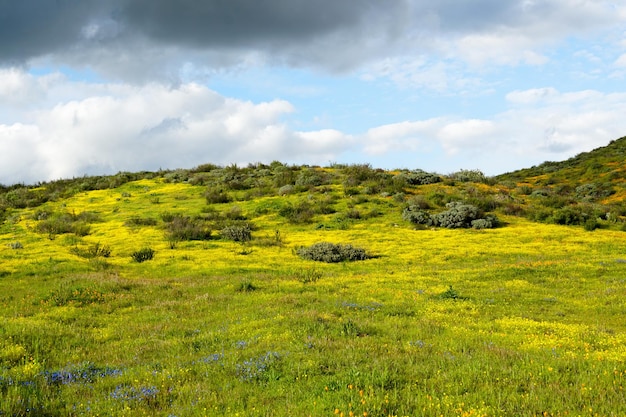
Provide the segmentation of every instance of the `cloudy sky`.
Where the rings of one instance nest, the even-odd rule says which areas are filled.
[[[382,168],[419,168],[444,174],[461,169],[480,169],[489,176],[573,156],[626,135],[626,4],[621,0],[83,0],[0,0],[0,184],[33,183],[54,179],[128,171],[188,168],[209,162],[223,165],[278,161],[293,164],[366,163]]]

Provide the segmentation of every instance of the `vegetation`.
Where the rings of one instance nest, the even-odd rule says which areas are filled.
[[[0,416],[53,415],[250,416],[258,415],[367,416],[616,416],[625,414],[626,347],[625,299],[626,257],[622,243],[626,232],[626,167],[622,166],[626,140],[620,139],[605,148],[564,161],[487,179],[473,171],[453,176],[411,171],[382,171],[368,165],[290,166],[280,163],[222,167],[208,164],[193,169],[96,177],[0,189]]]
[[[357,261],[369,259],[369,257],[365,249],[355,247],[349,244],[335,244],[327,242],[320,242],[307,247],[301,247],[296,250],[296,253],[303,259],[330,263],[334,263],[348,261]]]

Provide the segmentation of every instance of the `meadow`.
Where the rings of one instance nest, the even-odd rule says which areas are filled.
[[[626,382],[626,269],[625,232],[603,220],[592,229],[534,222],[508,213],[502,206],[494,207],[501,224],[494,228],[453,228],[417,225],[402,218],[407,202],[422,195],[433,201],[447,195],[469,198],[481,191],[495,194],[499,186],[464,183],[463,193],[453,184],[432,183],[404,189],[404,194],[367,190],[366,183],[329,182],[291,189],[292,178],[262,192],[262,185],[217,190],[214,186],[155,176],[100,190],[90,190],[7,212],[0,234],[0,416],[626,416],[623,386]],[[303,259],[297,250],[323,241],[366,249],[369,259],[329,263]],[[314,172],[332,174],[333,170],[318,168]]]

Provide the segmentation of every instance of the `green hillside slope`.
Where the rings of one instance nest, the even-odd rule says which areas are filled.
[[[414,416],[509,416],[624,415],[623,386],[626,379],[626,286],[621,178],[568,176],[587,162],[566,164],[549,174],[531,172],[488,178],[478,171],[462,171],[444,176],[418,170],[384,171],[367,165],[291,166],[277,162],[244,167],[208,165],[172,171],[129,173],[4,188],[0,194],[0,416],[120,415],[181,416]],[[604,164],[621,173],[608,151]]]

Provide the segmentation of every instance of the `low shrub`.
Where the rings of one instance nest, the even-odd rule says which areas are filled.
[[[257,288],[251,281],[246,279],[242,281],[236,286],[235,291],[238,292],[251,292],[257,290]]]
[[[311,204],[305,201],[301,201],[295,205],[289,203],[280,208],[278,214],[281,216],[286,218],[290,223],[297,224],[303,224],[310,223],[315,215],[315,211]]]
[[[148,247],[145,247],[132,253],[131,257],[135,262],[140,263],[150,260],[154,258],[155,252],[152,248]]]
[[[45,219],[41,221],[35,226],[35,230],[40,233],[46,233],[52,236],[60,234],[73,233],[79,236],[85,236],[89,234],[91,230],[89,223],[95,222],[99,220],[99,216],[95,213],[91,212],[83,212],[78,214],[66,212],[67,213],[50,213]]]
[[[402,213],[402,218],[406,221],[408,221],[414,224],[428,225],[432,225],[433,221],[429,213],[415,205],[410,205],[404,209]]]
[[[110,257],[111,253],[111,248],[107,245],[103,245],[98,242],[92,245],[85,249],[77,247],[72,248],[71,251],[74,254],[81,257],[89,259],[101,257],[105,258]]]
[[[486,182],[487,178],[483,172],[479,170],[460,170],[456,172],[449,175],[452,180],[462,182],[474,182],[479,183]]]
[[[303,169],[296,178],[295,185],[300,187],[307,188],[314,187],[322,185],[326,183],[326,179],[324,174],[313,169]]]
[[[418,169],[419,170],[415,170],[399,174],[406,180],[407,184],[412,185],[421,185],[432,184],[437,183],[442,181],[442,179],[439,175],[431,173]]]
[[[475,229],[484,229],[495,228],[500,225],[500,221],[496,216],[491,214],[486,216],[484,218],[473,220],[471,223],[471,227]]]
[[[296,250],[297,255],[304,259],[309,260],[331,263],[334,263],[346,261],[354,261],[365,260],[370,258],[365,249],[355,247],[349,244],[335,244],[327,242],[320,242],[307,247],[301,247]]]
[[[294,273],[294,277],[300,282],[304,284],[313,283],[317,282],[319,280],[323,277],[323,273],[315,269],[303,269]]]
[[[291,184],[287,184],[285,185],[280,187],[278,190],[277,194],[281,196],[288,195],[294,193],[295,189],[295,187]]]
[[[229,225],[222,229],[220,233],[223,238],[237,242],[247,242],[252,239],[251,228],[249,224],[245,224],[241,225]]]
[[[147,217],[143,218],[138,216],[133,216],[124,222],[124,225],[129,227],[144,226],[153,226],[157,225],[157,220],[153,218],[149,218]]]
[[[229,194],[221,189],[217,188],[213,188],[209,187],[205,193],[205,198],[208,204],[222,204],[227,203],[233,201]]]
[[[589,218],[584,222],[583,226],[586,231],[592,231],[598,228],[599,226],[598,220],[595,218]]]
[[[475,206],[459,202],[452,202],[445,205],[449,210],[436,214],[433,218],[433,223],[438,226],[449,228],[467,228],[471,226],[471,222],[482,217],[481,211]]]
[[[180,241],[203,240],[208,240],[211,236],[211,230],[202,219],[179,215],[174,215],[171,219],[171,221],[166,224],[166,236],[169,241]]]

